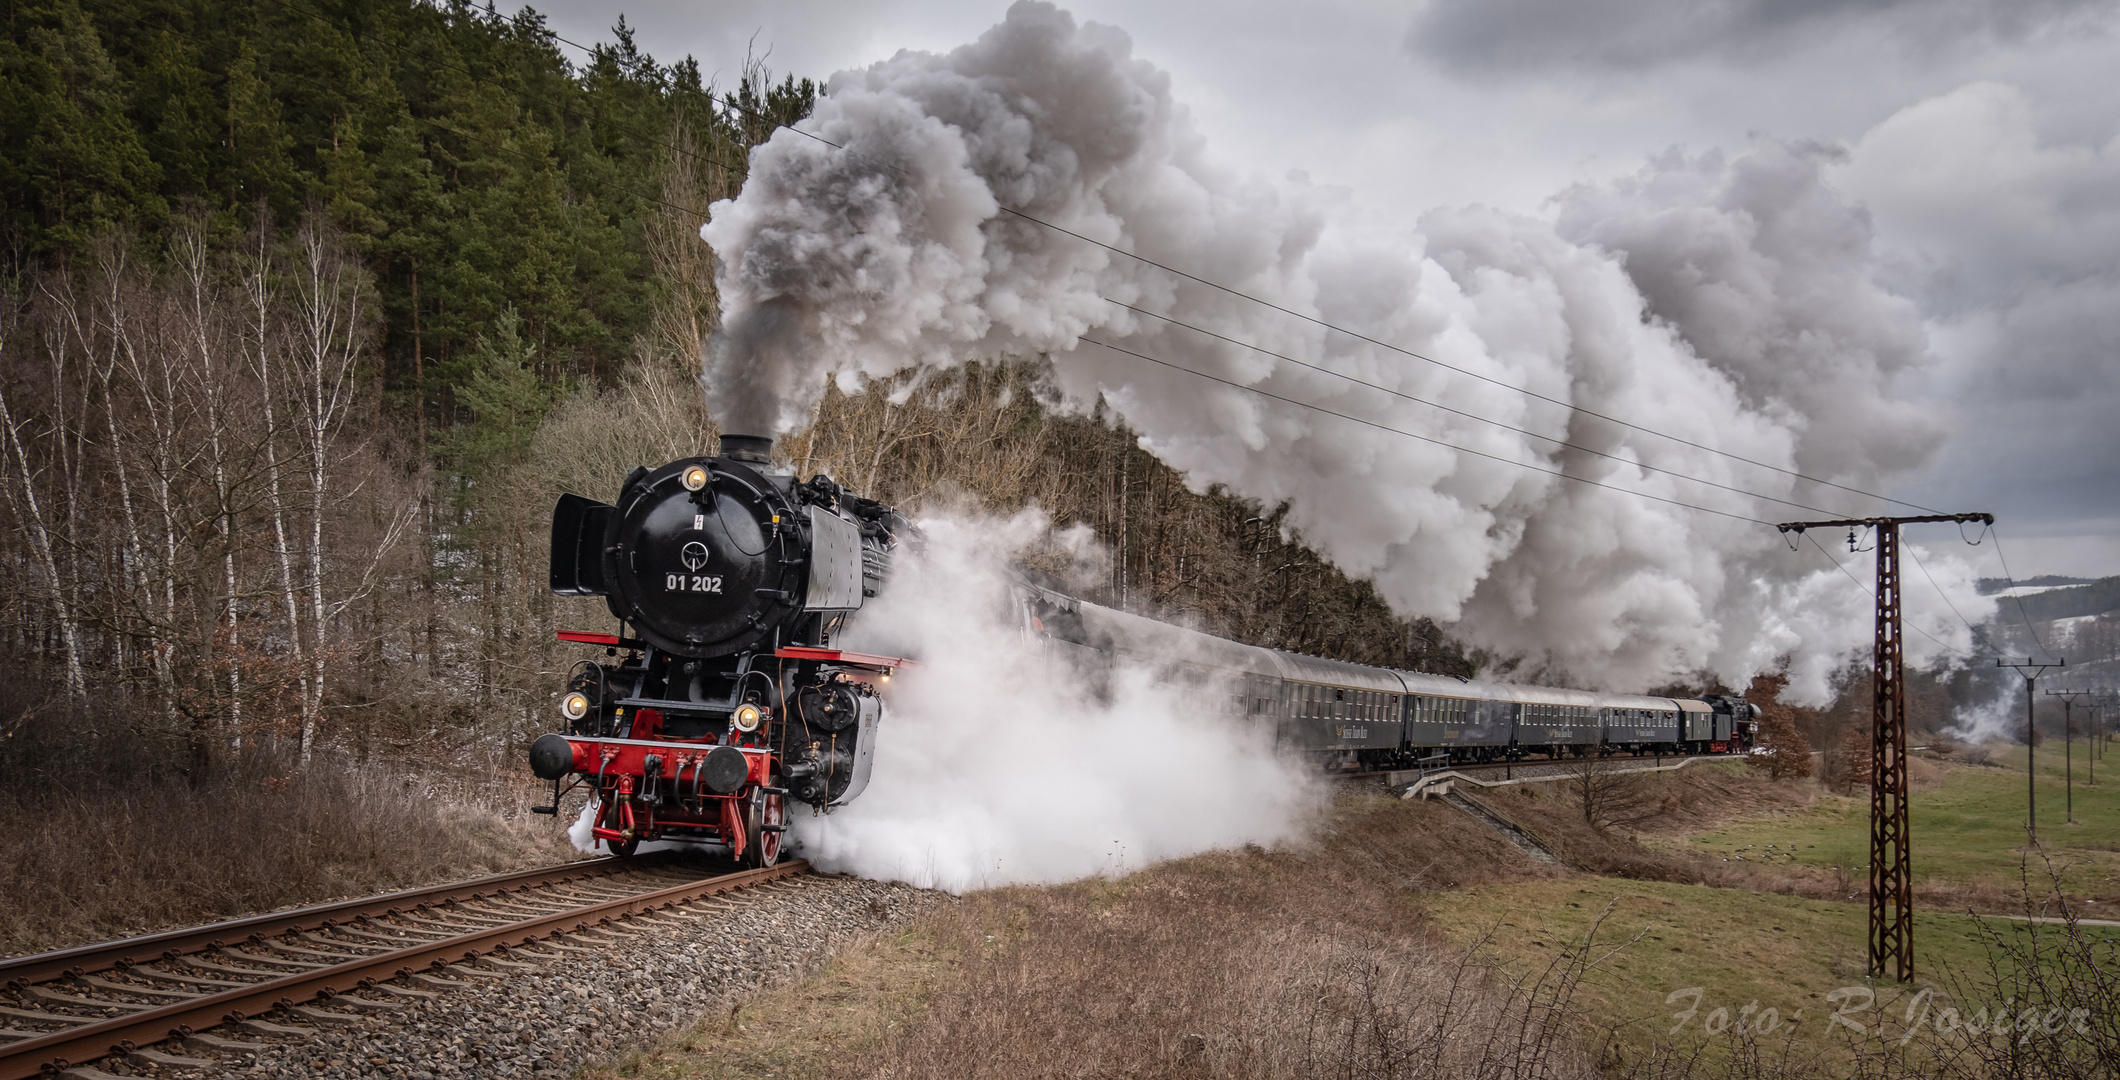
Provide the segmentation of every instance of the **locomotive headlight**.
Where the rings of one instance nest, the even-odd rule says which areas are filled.
[[[568,720],[580,720],[589,712],[590,703],[585,694],[576,691],[569,693],[562,698],[559,709]]]
[[[701,465],[692,465],[684,470],[681,475],[681,483],[686,490],[695,492],[704,488],[708,482],[709,476],[708,471]]]
[[[756,731],[765,718],[765,711],[755,703],[746,702],[737,708],[732,717],[733,724],[740,730],[746,732]]]

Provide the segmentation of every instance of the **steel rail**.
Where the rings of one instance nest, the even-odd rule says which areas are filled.
[[[0,984],[42,982],[70,974],[102,972],[122,965],[159,959],[172,951],[182,953],[239,943],[257,935],[272,936],[290,929],[315,930],[328,920],[339,921],[361,915],[382,916],[394,908],[478,898],[492,893],[661,867],[675,860],[651,855],[631,859],[603,858],[553,865],[441,885],[236,919],[200,926],[23,956],[0,961]]]
[[[279,1007],[335,996],[380,981],[481,956],[492,949],[524,944],[620,918],[798,874],[808,869],[807,861],[798,860],[769,867],[713,877],[537,917],[262,982],[0,1046],[0,1080],[24,1080],[173,1038],[184,1038],[206,1028],[256,1017]]]

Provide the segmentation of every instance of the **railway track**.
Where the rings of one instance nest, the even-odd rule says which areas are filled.
[[[501,979],[551,960],[593,951],[564,940],[626,918],[801,874],[805,861],[734,873],[673,857],[652,855],[629,860],[590,860],[0,961],[0,1080],[56,1074],[90,1080],[107,1075],[90,1064],[114,1057],[151,1069],[221,1068],[265,1050],[254,1038],[301,1036],[375,1012],[389,1013],[483,979]]]
[[[1723,753],[1702,754],[1668,754],[1657,756],[1616,755],[1608,758],[1526,758],[1513,761],[1465,762],[1440,766],[1427,772],[1452,772],[1519,781],[1563,779],[1587,761],[1603,761],[1616,771],[1636,771],[1667,767],[1695,759],[1706,761],[1745,761],[1744,755]],[[1394,789],[1404,788],[1424,775],[1421,769],[1397,769],[1332,774],[1331,779],[1341,782],[1375,782]]]

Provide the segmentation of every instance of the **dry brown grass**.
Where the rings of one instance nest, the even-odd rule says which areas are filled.
[[[289,753],[262,746],[229,754],[192,773],[179,772],[149,746],[62,736],[30,745],[12,741],[0,763],[0,837],[0,953],[32,952],[575,857],[551,818],[533,818],[526,811],[538,788],[529,775],[498,777],[477,785],[437,780],[432,772],[374,761],[364,765],[327,750],[300,772]]]
[[[1371,795],[1345,796],[1324,839],[1305,851],[1222,851],[1169,863],[1121,879],[979,892],[936,911],[903,934],[841,955],[818,976],[714,1018],[655,1051],[588,1073],[590,1077],[1037,1077],[1052,1076],[1209,1077],[1594,1076],[1562,1015],[1574,979],[1565,962],[1529,983],[1512,983],[1440,938],[1422,911],[1421,896],[1448,883],[1481,884],[1561,873],[1538,866],[1453,809]]]

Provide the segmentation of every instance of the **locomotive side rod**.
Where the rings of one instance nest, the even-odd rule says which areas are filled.
[[[713,877],[580,907],[283,977],[0,1046],[0,1080],[23,1080],[76,1065],[222,1024],[257,1017],[281,1006],[297,1004],[362,988],[369,983],[476,958],[495,948],[530,944],[538,939],[795,875],[809,869],[806,861],[797,860],[770,867]]]

